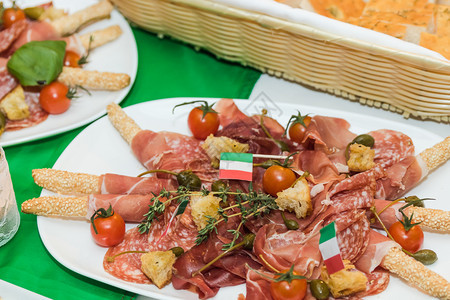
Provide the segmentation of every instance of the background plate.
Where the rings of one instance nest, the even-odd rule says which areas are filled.
[[[106,105],[112,102],[119,103],[123,100],[129,91],[135,79],[137,70],[138,58],[136,43],[133,34],[129,25],[120,13],[115,10],[111,13],[111,18],[103,20],[88,26],[81,31],[81,34],[108,27],[112,25],[119,25],[124,33],[117,39],[96,49],[92,50],[89,56],[89,63],[85,65],[84,69],[112,72],[125,73],[131,77],[131,81],[129,86],[121,90],[112,92],[108,91],[92,91],[90,96],[81,91],[82,96],[73,100],[70,109],[61,115],[49,115],[47,120],[35,126],[16,131],[8,131],[0,136],[0,145],[4,147],[38,139],[50,136],[76,128],[86,124],[105,114],[106,110]],[[53,0],[55,8],[63,8],[72,13],[97,2],[94,0],[81,0],[77,1],[63,0]],[[17,4],[22,7],[30,6],[47,1],[17,1]]]
[[[161,290],[153,285],[134,284],[122,281],[110,275],[103,270],[102,263],[106,249],[96,245],[90,235],[88,221],[72,221],[53,218],[37,217],[39,232],[44,245],[55,259],[68,268],[80,274],[114,286],[146,296],[161,299],[197,299],[195,294],[182,290],[176,290],[170,285]],[[133,155],[128,145],[110,123],[106,116],[87,126],[68,146],[52,168],[100,175],[107,172],[135,176],[145,170]],[[409,135],[415,144],[417,153],[442,140],[440,136],[420,128],[382,119],[333,109],[283,103],[268,103],[256,101],[236,100],[237,104],[245,113],[259,112],[261,107],[266,107],[271,112],[276,113],[281,124],[286,124],[291,114],[296,114],[297,109],[310,113],[344,118],[350,122],[352,131],[359,134],[382,128],[387,128],[401,131]],[[157,131],[163,130],[174,131],[188,135],[187,116],[192,107],[184,106],[177,108],[172,115],[172,109],[176,104],[199,99],[206,99],[210,104],[220,99],[195,98],[172,98],[133,105],[125,108],[126,113],[134,119],[141,128]],[[449,162],[431,174],[418,186],[408,194],[434,198],[437,200],[426,202],[427,207],[450,210],[450,204],[447,200],[450,193],[450,186],[447,181],[450,174],[450,164]],[[450,240],[448,234],[426,233],[424,246],[437,252],[439,261],[428,267],[450,280],[450,258],[448,254],[450,250]],[[390,285],[385,292],[366,299],[391,299],[403,297],[409,299],[433,299],[414,288],[410,287],[401,280],[392,276]],[[236,299],[239,293],[245,293],[245,285],[222,288],[214,299]],[[41,195],[52,195],[49,191],[43,190]],[[127,224],[128,229],[136,224]]]

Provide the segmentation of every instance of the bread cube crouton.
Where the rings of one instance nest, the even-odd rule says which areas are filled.
[[[361,172],[368,170],[374,167],[375,165],[374,161],[375,151],[363,145],[359,144],[351,144],[350,147],[349,159],[347,162],[350,171]]]
[[[216,197],[210,194],[206,196],[202,196],[200,193],[197,195],[192,195],[190,200],[191,212],[192,217],[194,222],[197,226],[198,230],[203,229],[207,224],[208,219],[207,216],[215,218],[219,216],[218,212],[220,205],[221,198]]]
[[[241,143],[233,139],[224,136],[216,137],[212,135],[209,135],[201,146],[205,151],[210,158],[211,159],[211,163],[214,168],[219,168],[220,156],[222,152],[245,153],[249,151],[249,145]]]
[[[350,295],[361,291],[365,291],[368,280],[365,274],[357,269],[348,260],[344,260],[345,269],[343,269],[337,272],[332,274],[328,274],[326,266],[323,266],[321,272],[321,278],[329,287],[333,297],[338,298]]]
[[[450,60],[450,36],[439,36],[435,34],[425,33],[427,32],[422,32],[420,38],[420,46],[424,47],[437,52],[444,56],[446,58]]]
[[[25,101],[25,97],[23,88],[19,85],[15,88],[0,101],[0,109],[8,119],[13,120],[19,120],[27,118],[30,114],[28,105]]]
[[[140,257],[142,262],[141,269],[144,274],[160,289],[166,285],[171,282],[172,274],[172,267],[176,260],[175,254],[170,250],[166,251],[155,251],[146,253]]]
[[[305,178],[301,178],[294,186],[284,190],[284,191],[277,193],[277,199],[275,200],[277,204],[282,211],[286,210],[290,212],[295,212],[297,218],[304,218],[312,212],[312,208],[310,192],[310,188]]]

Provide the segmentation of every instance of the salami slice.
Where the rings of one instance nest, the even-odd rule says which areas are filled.
[[[9,28],[5,29],[0,32],[0,53],[4,51],[10,47],[13,42],[17,39],[27,26],[27,21],[25,20],[19,20],[21,21],[14,22]]]
[[[375,142],[373,148],[375,151],[375,157],[374,162],[380,164],[384,169],[400,161],[406,157],[414,155],[414,146],[411,138],[404,134],[400,132],[392,130],[385,129],[369,132],[370,135],[374,138]]]

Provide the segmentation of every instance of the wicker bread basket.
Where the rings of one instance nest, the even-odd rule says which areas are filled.
[[[397,51],[354,39],[339,36],[304,25],[206,0],[111,0],[122,14],[132,22],[144,29],[156,33],[162,37],[166,35],[209,51],[221,58],[253,67],[263,72],[290,80],[364,104],[400,113],[406,118],[412,117],[450,123],[450,62],[421,55]]]

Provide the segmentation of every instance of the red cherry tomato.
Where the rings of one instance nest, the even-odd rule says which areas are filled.
[[[95,242],[99,245],[105,247],[111,247],[116,245],[123,241],[125,233],[125,223],[123,219],[119,214],[115,213],[111,210],[103,210],[103,212],[98,213],[101,209],[97,210],[91,218],[91,229],[90,227],[91,234]],[[106,213],[102,216],[100,215]],[[108,211],[110,212],[108,215]]]
[[[215,134],[218,129],[220,124],[220,120],[218,114],[214,112],[208,112],[203,116],[204,113],[201,107],[195,107],[190,113],[188,117],[188,125],[194,137],[198,139],[205,139],[211,134]]]
[[[78,68],[80,67],[79,62],[79,60],[82,58],[78,54],[72,51],[68,50],[67,50],[65,54],[64,61],[64,66]]]
[[[404,225],[399,221],[398,221],[391,226],[388,231],[392,236],[396,242],[400,244],[402,248],[412,253],[417,252],[421,247],[423,243],[424,237],[423,231],[420,227],[416,225],[411,228],[406,232]]]
[[[291,140],[295,142],[300,143],[302,142],[307,128],[310,124],[311,120],[311,117],[307,116],[303,117],[303,121],[306,126],[306,127],[302,124],[299,122],[294,122],[289,128],[289,136]]]
[[[40,93],[39,100],[41,107],[46,111],[51,114],[59,114],[67,111],[70,106],[71,102],[69,95],[69,88],[65,85],[59,82],[55,81],[43,87]]]
[[[7,28],[11,27],[14,23],[25,19],[26,17],[24,11],[20,9],[16,8],[12,7],[14,8],[9,8],[5,9],[2,16],[3,24],[4,27]]]
[[[305,297],[307,289],[307,279],[292,279],[291,282],[285,281],[284,280],[276,282],[277,281],[272,281],[270,285],[270,290],[272,297],[276,300],[301,300]],[[292,274],[297,275],[295,272]]]
[[[265,172],[263,176],[263,187],[265,192],[275,197],[279,191],[280,192],[289,187],[293,184],[296,179],[295,173],[291,169],[277,165],[275,165],[268,168]]]

